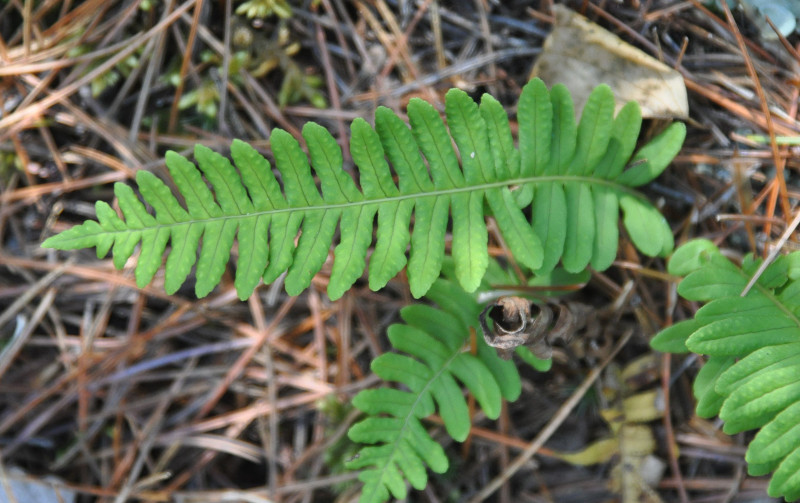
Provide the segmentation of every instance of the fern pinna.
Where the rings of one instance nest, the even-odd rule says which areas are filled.
[[[749,474],[754,475],[773,473],[767,492],[773,497],[784,496],[787,501],[800,500],[800,363],[800,251],[780,257],[765,270],[753,287],[742,297],[744,289],[760,265],[760,261],[747,256],[740,267],[733,264],[709,240],[698,240],[687,243],[675,252],[669,263],[669,273],[685,277],[678,286],[678,293],[688,300],[706,302],[693,319],[682,321],[662,331],[652,340],[651,345],[661,351],[679,353],[690,351],[709,356],[694,381],[698,417],[718,416],[724,421],[724,432],[731,434],[753,429],[759,430],[745,453]]]
[[[406,479],[416,489],[423,490],[427,483],[426,465],[435,472],[444,473],[450,465],[443,449],[430,435],[420,420],[434,413],[438,409],[448,434],[457,441],[464,441],[470,430],[470,413],[457,379],[463,383],[475,397],[488,418],[495,419],[499,416],[502,398],[515,401],[521,393],[520,377],[512,362],[503,360],[479,337],[474,338],[478,354],[466,351],[470,336],[470,328],[478,330],[477,321],[481,309],[474,299],[455,284],[439,279],[432,285],[426,296],[438,304],[440,309],[420,304],[405,307],[400,311],[405,324],[393,324],[388,331],[389,340],[398,353],[385,353],[371,363],[372,370],[384,380],[403,384],[407,390],[386,387],[361,391],[353,400],[353,404],[369,416],[349,429],[348,435],[354,441],[373,445],[362,448],[356,457],[346,464],[351,469],[365,468],[358,477],[365,483],[360,498],[361,503],[386,501],[390,495],[401,499],[407,496]]]
[[[550,272],[560,260],[567,271],[608,268],[616,256],[619,210],[633,243],[646,255],[663,255],[671,251],[674,239],[665,220],[644,197],[632,189],[657,177],[678,151],[685,135],[685,126],[676,122],[637,153],[630,168],[624,169],[635,147],[641,122],[638,105],[629,102],[614,119],[614,99],[608,86],[597,86],[585,105],[580,123],[576,124],[572,101],[565,87],[557,84],[550,92],[538,78],[525,86],[518,105],[519,149],[514,146],[507,115],[497,100],[484,94],[479,107],[465,92],[454,89],[446,94],[445,110],[449,132],[433,105],[413,98],[407,108],[411,129],[388,108],[378,107],[374,128],[360,118],[351,124],[350,150],[358,172],[360,188],[343,168],[342,152],[329,132],[315,123],[307,123],[302,132],[311,162],[290,133],[275,128],[270,139],[282,189],[267,160],[247,144],[234,140],[230,152],[239,172],[227,159],[200,145],[195,150],[196,165],[172,151],[166,154],[166,165],[185,202],[184,208],[163,182],[147,170],[136,173],[141,198],[155,210],[153,216],[124,182],[114,186],[123,219],[106,202],[96,202],[97,221],[88,221],[45,240],[42,246],[63,249],[96,247],[99,258],[112,249],[115,265],[121,269],[141,241],[135,275],[138,286],[146,285],[160,268],[168,241],[172,245],[165,264],[164,288],[171,295],[184,283],[194,264],[199,241],[203,239],[196,270],[196,296],[205,297],[221,280],[235,239],[238,235],[238,256],[235,284],[239,297],[247,299],[261,278],[268,284],[288,270],[284,285],[292,296],[304,291],[326,260],[338,225],[340,230],[328,287],[329,297],[338,298],[362,275],[377,213],[376,242],[369,263],[369,287],[379,290],[406,265],[411,293],[416,297],[425,294],[440,272],[449,220],[453,223],[451,249],[459,282],[468,292],[477,289],[488,263],[486,204],[516,262],[534,271]],[[320,181],[321,193],[316,186],[311,168]],[[532,204],[531,219],[522,211]],[[413,233],[408,230],[414,213]],[[399,182],[395,185],[390,164]]]

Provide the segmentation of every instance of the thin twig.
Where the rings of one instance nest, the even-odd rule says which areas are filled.
[[[556,412],[552,418],[531,443],[503,472],[496,477],[485,487],[469,500],[470,503],[479,503],[488,497],[526,464],[555,432],[566,419],[607,366],[611,363],[618,353],[627,343],[633,334],[633,330],[629,329],[622,336],[614,348],[601,364],[593,368],[581,384]]]
[[[788,226],[779,240],[773,247],[769,254],[764,260],[759,267],[742,292],[740,296],[745,297],[755,284],[769,265],[773,262],[800,223],[800,211],[798,211],[794,218]]]

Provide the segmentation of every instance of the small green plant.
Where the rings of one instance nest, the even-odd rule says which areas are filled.
[[[282,81],[277,97],[278,106],[283,107],[305,100],[318,108],[327,108],[327,102],[320,90],[324,82],[319,76],[307,73],[293,58],[301,49],[301,43],[291,41],[291,32],[285,20],[278,22],[274,30],[256,29],[250,24],[239,18],[235,23],[232,36],[232,43],[236,51],[229,72],[235,82],[240,68],[245,68],[252,77],[262,77],[277,69],[283,74]],[[272,36],[266,37],[268,32],[273,32]]]
[[[107,90],[114,87],[124,78],[128,78],[131,73],[140,63],[140,55],[141,51],[137,51],[115,65],[115,67],[96,77],[91,82],[90,89],[93,97],[98,97]],[[80,44],[67,52],[67,56],[71,58],[77,58],[91,52],[96,48],[89,44]],[[100,60],[95,60],[88,65],[85,69],[86,74],[104,62]]]
[[[245,15],[249,18],[264,18],[274,14],[281,18],[287,19],[292,16],[292,11],[291,7],[286,0],[247,0],[239,5],[234,12],[238,15]]]
[[[211,79],[204,79],[196,89],[183,95],[178,104],[179,110],[185,110],[194,107],[195,111],[201,115],[209,119],[216,119],[220,96],[215,82]]]
[[[687,300],[705,302],[693,319],[682,321],[660,332],[651,342],[652,347],[665,352],[680,353],[692,352],[709,356],[694,380],[693,390],[697,400],[697,415],[704,418],[719,416],[724,422],[723,430],[729,434],[756,429],[757,434],[748,447],[745,457],[750,475],[763,475],[774,472],[767,492],[773,497],[783,496],[788,502],[800,499],[800,335],[800,251],[781,257],[769,265],[752,288],[743,296],[744,289],[762,262],[748,255],[739,267],[722,255],[712,242],[705,240],[694,240],[679,248],[669,261],[669,273],[685,277],[678,286],[678,293]]]
[[[486,210],[493,216],[516,262],[538,273],[548,273],[561,261],[566,271],[579,272],[590,264],[599,271],[610,266],[617,252],[619,210],[632,241],[645,255],[667,255],[673,248],[670,226],[648,200],[633,189],[657,177],[677,153],[686,133],[683,124],[675,123],[638,151],[630,168],[624,169],[635,147],[641,120],[638,105],[629,102],[614,119],[614,99],[608,86],[598,86],[588,100],[579,125],[575,121],[572,101],[565,87],[556,85],[550,92],[539,79],[526,84],[518,104],[519,149],[514,147],[507,115],[497,100],[485,94],[479,107],[463,90],[448,91],[445,106],[449,131],[434,107],[416,98],[407,106],[411,130],[388,108],[377,109],[374,129],[362,118],[352,122],[350,149],[359,173],[360,188],[343,168],[342,152],[328,130],[312,122],[302,129],[312,164],[292,135],[276,128],[271,135],[272,152],[283,183],[282,189],[266,159],[243,141],[234,141],[230,150],[239,172],[225,157],[198,145],[194,155],[205,178],[193,163],[173,152],[166,153],[166,165],[187,206],[182,206],[163,181],[148,171],[138,171],[136,178],[142,199],[156,210],[151,215],[127,183],[114,184],[123,219],[104,200],[96,203],[98,221],[87,221],[46,240],[42,246],[61,249],[96,247],[99,258],[112,251],[115,265],[121,269],[141,241],[135,276],[140,288],[149,283],[160,267],[168,242],[172,245],[166,261],[164,285],[167,293],[175,293],[188,277],[203,239],[197,266],[195,291],[198,298],[207,295],[221,280],[234,240],[238,236],[238,257],[235,285],[240,298],[247,299],[261,278],[268,284],[288,270],[284,285],[291,296],[303,292],[325,261],[338,226],[341,231],[328,288],[330,299],[337,299],[362,275],[377,213],[376,243],[369,264],[369,286],[379,290],[406,265],[412,295],[423,296],[439,275],[445,248],[448,217],[452,222],[452,252],[457,280],[466,291],[476,290],[488,266]],[[316,188],[311,166],[320,180],[322,193]],[[399,186],[391,179],[390,162],[399,180]],[[524,211],[530,205],[532,216],[529,221]],[[414,213],[413,232],[408,231]]]

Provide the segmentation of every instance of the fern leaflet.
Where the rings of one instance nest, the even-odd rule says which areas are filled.
[[[443,449],[427,432],[420,420],[434,413],[437,407],[449,435],[459,441],[465,440],[470,430],[470,417],[466,402],[456,379],[466,385],[489,418],[496,419],[500,413],[501,399],[515,400],[522,391],[519,376],[512,362],[503,360],[477,336],[478,352],[477,357],[464,350],[470,333],[468,326],[475,329],[480,308],[473,298],[456,285],[444,280],[437,280],[426,295],[439,304],[442,309],[420,304],[408,306],[400,311],[405,324],[390,325],[388,332],[390,342],[400,353],[387,353],[373,360],[371,368],[382,379],[404,384],[408,391],[387,387],[362,391],[354,397],[353,404],[369,416],[352,427],[348,433],[353,441],[375,445],[362,448],[357,457],[346,465],[351,469],[365,468],[358,477],[365,483],[360,502],[386,502],[390,494],[401,499],[406,497],[406,479],[417,489],[424,489],[427,483],[426,465],[439,474],[445,472],[449,465]]]
[[[740,268],[725,258],[709,240],[695,240],[679,248],[670,260],[669,273],[686,276],[678,286],[678,293],[686,299],[706,302],[693,319],[680,322],[660,332],[650,343],[655,349],[671,352],[695,352],[709,357],[696,378],[694,385],[698,415],[704,418],[719,415],[724,422],[724,432],[731,434],[752,429],[759,430],[746,452],[749,474],[758,475],[774,472],[768,488],[769,495],[792,501],[800,499],[800,427],[797,420],[800,415],[800,272],[800,251],[780,258],[771,264],[746,296],[740,295],[761,262],[748,255]]]
[[[161,179],[143,170],[135,176],[143,200],[155,209],[152,216],[129,186],[119,182],[115,187],[122,218],[103,200],[96,203],[97,221],[87,221],[46,240],[42,246],[63,249],[96,247],[99,258],[112,251],[115,266],[121,269],[141,242],[135,274],[138,286],[147,285],[159,269],[168,243],[172,245],[165,264],[164,288],[171,295],[184,283],[196,261],[196,296],[205,297],[221,280],[235,239],[239,240],[235,287],[242,300],[250,295],[261,278],[268,284],[287,271],[286,291],[293,296],[302,292],[325,263],[338,226],[340,230],[327,291],[332,299],[340,297],[363,273],[375,226],[375,247],[369,262],[369,288],[380,289],[406,265],[412,295],[423,296],[441,271],[449,218],[452,222],[452,250],[458,282],[468,291],[476,290],[488,265],[486,211],[493,216],[516,262],[541,274],[551,271],[560,260],[569,272],[578,272],[590,265],[599,271],[608,268],[616,256],[619,212],[635,245],[648,256],[669,254],[674,240],[664,218],[634,189],[658,176],[680,149],[686,128],[677,122],[634,155],[634,166],[624,169],[634,149],[642,119],[636,103],[627,104],[614,119],[614,99],[608,86],[597,86],[587,102],[580,123],[575,123],[573,105],[566,88],[557,84],[550,92],[537,78],[524,87],[518,107],[519,149],[515,148],[507,115],[497,100],[485,94],[479,106],[463,90],[449,90],[445,102],[446,125],[432,105],[415,98],[407,105],[411,129],[386,107],[377,109],[374,128],[361,118],[351,124],[350,150],[358,171],[358,185],[343,168],[342,154],[330,132],[312,122],[302,130],[309,156],[287,132],[276,128],[271,134],[271,146],[282,187],[264,156],[237,139],[230,148],[237,169],[224,157],[199,145],[193,155],[199,167],[174,152],[167,152],[165,164],[186,205],[182,206]],[[533,203],[531,220],[522,211]]]

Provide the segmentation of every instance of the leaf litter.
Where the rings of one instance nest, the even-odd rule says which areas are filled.
[[[257,45],[273,52],[246,62],[230,48],[236,6],[206,2],[85,2],[7,2],[0,6],[0,325],[2,372],[0,376],[0,447],[4,479],[42,479],[83,501],[327,501],[356,495],[355,476],[340,467],[351,455],[343,433],[357,418],[347,402],[360,390],[377,384],[368,363],[388,348],[384,332],[411,298],[402,277],[377,294],[358,286],[333,304],[324,296],[330,261],[302,297],[288,298],[279,287],[262,286],[246,304],[237,300],[231,270],[209,298],[196,302],[188,290],[165,296],[161,284],[137,290],[131,268],[121,273],[91,253],[58,254],[40,249],[41,240],[89,216],[95,200],[113,201],[112,182],[131,179],[140,168],[164,174],[163,153],[201,143],[222,153],[235,136],[266,150],[268,131],[278,125],[297,137],[307,119],[324,123],[343,144],[350,119],[372,116],[380,103],[400,112],[415,95],[441,106],[446,89],[455,85],[475,95],[488,90],[511,112],[555,18],[549,8],[518,3],[372,2],[321,1],[307,8],[292,5],[291,18],[267,17],[252,25]],[[736,31],[723,11],[695,2],[654,1],[624,3],[567,2],[568,6],[681,74],[688,93],[690,135],[678,159],[647,189],[670,223],[677,242],[707,236],[735,257],[749,250],[766,256],[792,219],[797,146],[773,138],[798,136],[795,38],[763,37],[764,24],[735,12]],[[552,370],[544,374],[523,368],[523,395],[494,422],[475,416],[469,441],[446,448],[458,471],[430,479],[430,500],[457,494],[465,500],[497,484],[497,501],[602,501],[612,497],[607,467],[583,468],[555,460],[553,450],[579,452],[607,434],[601,393],[566,415],[536,459],[510,476],[511,459],[524,450],[585,375],[602,363],[625,329],[635,333],[615,359],[622,366],[649,351],[646,339],[662,326],[693,316],[694,305],[676,300],[674,280],[660,259],[646,259],[629,247],[625,237],[611,270],[593,275],[586,289],[568,295],[604,314],[597,335],[554,346]],[[659,371],[669,413],[646,424],[659,440],[654,453],[668,465],[653,487],[666,500],[765,501],[766,478],[748,477],[742,469],[743,448],[712,424],[695,417],[688,384],[701,364],[691,358],[679,366],[663,360]],[[211,88],[205,107],[177,107],[185,94]],[[490,252],[505,257],[503,242],[491,231]],[[262,74],[265,67],[287,56],[292,62]],[[793,250],[794,237],[780,243]],[[323,95],[329,107],[315,108]]]

